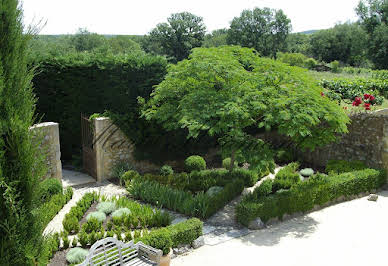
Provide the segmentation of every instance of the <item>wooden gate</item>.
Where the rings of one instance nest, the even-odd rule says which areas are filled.
[[[96,151],[94,148],[94,133],[92,121],[87,117],[82,114],[81,115],[81,123],[82,139],[83,167],[86,172],[91,176],[97,179],[97,168]]]

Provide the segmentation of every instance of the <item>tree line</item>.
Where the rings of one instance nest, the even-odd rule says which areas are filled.
[[[339,61],[345,65],[360,67],[388,68],[388,55],[387,50],[388,44],[388,0],[361,0],[355,9],[359,18],[358,22],[338,24],[332,28],[324,30],[320,30],[310,34],[298,33],[291,33],[292,27],[291,21],[283,11],[267,8],[255,8],[251,10],[245,10],[231,21],[229,28],[215,30],[210,33],[206,33],[206,28],[202,17],[186,12],[172,14],[165,23],[160,23],[145,36],[104,36],[89,32],[85,29],[79,29],[75,35],[68,35],[51,38],[47,36],[37,36],[35,40],[31,45],[31,54],[34,59],[43,56],[53,56],[65,53],[91,51],[97,53],[124,53],[136,50],[142,50],[149,53],[166,56],[170,62],[175,63],[188,57],[192,48],[199,47],[215,47],[225,45],[239,45],[245,47],[253,48],[263,56],[275,58],[279,52],[300,53],[324,62]]]

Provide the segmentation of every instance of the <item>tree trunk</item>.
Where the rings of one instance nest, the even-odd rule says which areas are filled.
[[[232,171],[234,167],[235,157],[235,150],[233,150],[231,154],[231,159],[229,169],[229,171]]]

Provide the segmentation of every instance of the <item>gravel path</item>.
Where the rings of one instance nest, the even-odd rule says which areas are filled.
[[[184,256],[180,256],[172,260],[172,266],[216,265],[259,265],[276,266],[280,265],[299,266],[359,266],[370,265],[383,266],[388,265],[386,254],[386,244],[388,237],[387,223],[388,219],[388,191],[381,191],[377,202],[368,201],[366,197],[342,203],[270,226],[265,229],[251,232],[242,237],[232,239],[214,246],[206,245]]]

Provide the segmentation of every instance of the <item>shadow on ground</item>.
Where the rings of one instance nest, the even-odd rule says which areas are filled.
[[[307,237],[314,232],[318,224],[318,222],[312,218],[306,215],[277,223],[266,228],[252,233],[241,238],[241,242],[248,242],[255,245],[262,246],[272,246],[278,244],[282,238],[291,235],[295,238],[303,238]]]

